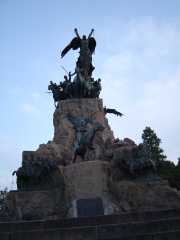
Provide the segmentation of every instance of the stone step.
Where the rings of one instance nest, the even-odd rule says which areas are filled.
[[[160,232],[152,234],[148,234],[138,235],[130,237],[120,238],[117,240],[179,240],[180,238],[180,231],[167,231],[165,232]],[[115,239],[110,239],[113,240]]]
[[[93,217],[75,218],[67,219],[49,220],[29,221],[25,221],[0,223],[0,232],[14,232],[21,231],[25,231],[43,229],[51,229],[64,228],[90,226],[95,226],[102,225],[115,224],[141,222],[146,222],[156,220],[171,219],[180,218],[180,210],[174,210],[169,210],[159,211],[155,211],[137,212],[125,213],[118,215],[108,215]]]
[[[41,240],[39,239],[48,240],[98,240],[102,240],[98,234],[98,233],[94,227],[93,228],[89,227],[82,228],[76,227],[77,228],[67,229],[42,230],[25,232],[5,233],[0,233],[0,239],[3,240]],[[136,234],[127,236],[123,236],[119,235],[118,237],[114,238],[114,235],[109,238],[104,238],[104,240],[157,240],[179,240],[180,238],[180,230],[175,230],[173,231],[167,231],[151,233],[140,234]]]
[[[97,231],[98,239],[101,240],[108,240],[123,239],[128,237],[132,237],[138,235],[151,234],[160,233],[158,232],[176,231],[180,231],[180,218],[176,219],[169,219],[165,220],[165,219],[157,221],[156,220],[152,221],[144,222],[133,222],[121,224],[116,224],[100,226],[97,227]]]
[[[155,220],[147,222],[133,222],[117,224],[112,224],[92,226],[80,226],[65,228],[58,228],[50,229],[46,228],[26,231],[22,228],[21,230],[13,232],[14,231],[4,232],[0,232],[0,240],[37,240],[41,239],[46,240],[60,240],[58,239],[67,240],[112,240],[134,240],[139,239],[152,240],[159,239],[157,240],[164,239],[172,239],[170,238],[165,238],[171,236],[175,239],[175,237],[180,235],[180,218],[176,219],[169,219],[165,220],[165,219],[159,221]]]
[[[89,227],[82,228],[78,227],[74,228],[61,229],[45,230],[38,230],[21,232],[7,233],[0,233],[0,240],[96,240],[97,238],[96,233],[96,229],[94,226],[93,228]]]

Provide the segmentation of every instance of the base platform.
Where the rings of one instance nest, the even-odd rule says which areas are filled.
[[[117,239],[122,240],[170,240],[180,240],[180,210],[169,209],[169,210],[160,211],[134,212],[117,215],[100,216],[88,218],[77,218],[53,220],[41,221],[27,221],[4,223],[0,223],[0,240],[40,240],[38,239],[48,240],[113,240]]]

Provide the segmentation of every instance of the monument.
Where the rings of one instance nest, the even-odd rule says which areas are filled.
[[[96,40],[92,36],[94,31],[93,28],[88,37],[80,36],[77,29],[75,29],[76,36],[72,40],[64,49],[61,54],[62,59],[70,50],[79,50],[79,56],[77,60],[74,72],[70,72],[64,76],[64,80],[58,84],[50,82],[48,88],[52,93],[55,104],[55,109],[53,118],[54,130],[54,138],[46,144],[41,144],[36,151],[24,151],[22,155],[22,166],[13,173],[17,176],[17,191],[11,191],[8,197],[6,207],[4,211],[4,221],[14,221],[18,222],[27,221],[53,221],[61,219],[70,219],[93,218],[105,216],[117,216],[112,219],[115,219],[121,214],[127,213],[142,212],[177,210],[180,208],[180,193],[174,189],[170,188],[167,181],[163,180],[157,175],[155,162],[149,156],[146,147],[141,144],[137,144],[132,140],[128,138],[122,140],[115,139],[105,114],[111,113],[121,117],[123,114],[114,109],[109,109],[103,106],[103,100],[99,97],[101,89],[101,79],[95,80],[92,75],[95,68],[92,63],[92,57],[96,47]],[[89,238],[73,238],[76,239],[96,239],[98,238]],[[103,237],[98,239],[112,239]],[[61,238],[64,239],[74,239],[72,238]]]

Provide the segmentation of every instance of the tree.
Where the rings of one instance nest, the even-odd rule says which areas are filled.
[[[0,222],[8,221],[12,221],[10,220],[14,219],[14,210],[10,208],[9,209],[8,199],[8,195],[9,193],[7,188],[2,189],[4,190],[0,190]]]
[[[158,175],[164,179],[168,180],[170,186],[179,190],[180,190],[180,158],[178,158],[178,162],[177,167],[172,161],[168,161],[165,155],[164,156],[164,152],[160,147],[161,139],[157,137],[156,133],[149,127],[146,127],[143,131],[142,137],[143,141],[142,145],[143,145],[146,150],[147,153],[149,158],[155,161],[157,167],[157,171]]]
[[[162,154],[165,152],[160,148],[161,139],[157,137],[156,133],[150,127],[146,127],[143,131],[142,137],[143,141],[143,144],[146,149],[148,153],[150,158],[155,161],[156,165],[157,164],[166,159],[166,155]]]
[[[158,167],[157,169],[158,173],[158,175],[164,179],[168,180],[169,183],[171,187],[175,188],[179,190],[180,190],[180,166],[177,165],[177,167],[173,162],[169,161],[161,161],[161,162]]]
[[[8,191],[6,187],[5,189],[1,190],[0,191],[0,212],[2,210],[5,204],[6,199]]]
[[[177,166],[180,166],[180,157],[179,156],[177,160],[178,160]]]

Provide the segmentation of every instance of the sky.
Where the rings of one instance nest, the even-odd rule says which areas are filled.
[[[68,71],[73,71],[77,57],[77,51],[72,51],[61,60],[60,55],[61,51],[75,35],[73,31],[76,26],[81,34],[89,34],[91,27],[95,29],[94,35],[97,42],[96,52],[93,56],[93,64],[96,68],[93,74],[95,79],[102,78],[102,91],[100,96],[103,100],[105,107],[114,108],[125,114],[124,118],[118,118],[114,116],[107,116],[115,136],[121,139],[128,137],[140,144],[142,132],[146,126],[150,126],[162,140],[162,147],[168,159],[176,163],[180,153],[180,93],[180,0],[151,0],[147,1],[141,0],[78,0],[74,1],[48,0],[0,0],[0,112],[0,188],[7,186],[12,190],[15,186],[15,180],[12,176],[12,171],[21,166],[22,150],[36,150],[40,144],[45,143],[53,138],[53,116],[54,108],[52,95],[47,93],[47,87],[50,80],[57,82],[63,80],[64,71],[61,66],[65,67]]]

